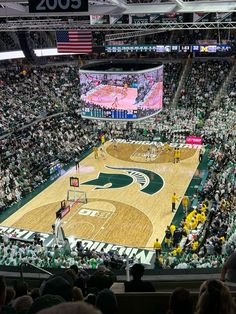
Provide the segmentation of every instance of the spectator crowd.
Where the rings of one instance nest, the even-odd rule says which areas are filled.
[[[74,264],[71,267],[57,275],[52,275],[42,283],[39,288],[31,288],[26,281],[15,281],[12,286],[7,286],[3,277],[0,277],[0,310],[2,314],[19,313],[32,314],[36,313],[45,314],[61,313],[65,314],[70,313],[99,314],[113,314],[124,313],[119,310],[119,300],[116,296],[115,291],[115,285],[116,278],[114,274],[104,267],[100,267],[97,271],[90,275],[84,271],[82,273]],[[194,299],[193,294],[190,290],[180,287],[174,289],[169,298],[169,302],[158,308],[158,302],[156,311],[161,314],[206,314],[210,313],[221,314],[235,314],[235,303],[228,287],[221,281],[215,279],[211,279],[203,282],[199,289],[198,299]],[[132,280],[124,282],[124,292],[154,292],[157,290],[151,282],[143,280],[144,268],[141,264],[136,264],[131,268]],[[128,294],[129,307],[134,306],[133,311],[136,313],[134,304],[136,295],[133,293],[133,298]],[[148,313],[147,309],[148,305],[145,303],[139,306]],[[125,312],[129,312],[126,307]]]

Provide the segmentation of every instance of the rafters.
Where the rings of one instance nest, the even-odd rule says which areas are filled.
[[[209,22],[187,23],[157,23],[135,24],[117,24],[109,25],[111,24],[92,25],[85,23],[81,23],[81,21],[66,21],[58,19],[44,20],[25,20],[24,19],[15,21],[13,20],[6,23],[0,23],[0,31],[13,31],[22,30],[41,31],[45,30],[50,31],[65,29],[75,28],[80,29],[90,29],[94,31],[110,31],[108,30],[117,31],[143,31],[145,30],[151,32],[165,31],[176,30],[211,29],[231,29],[236,28],[236,22]]]
[[[122,39],[122,40],[125,39],[136,37],[138,37],[150,35],[162,32],[164,31],[162,30],[155,29],[157,30],[151,30],[131,31],[119,33],[109,34],[108,33],[105,37],[105,41],[112,41]]]
[[[150,3],[139,3],[127,4],[127,0],[89,0],[89,12],[61,13],[37,13],[37,16],[83,16],[88,15],[111,14],[158,14],[167,14],[172,12],[181,13],[208,12],[236,12],[236,0],[219,0],[211,1],[201,0],[193,1],[173,0],[169,2],[163,2],[159,3],[156,1],[150,1]],[[16,16],[23,17],[28,17],[32,16],[28,9],[28,0],[6,0],[4,1],[0,0],[0,4],[6,7],[0,9],[0,17],[12,17]],[[17,4],[14,8],[7,6],[11,3],[20,4],[24,4],[24,11],[20,10],[17,10]]]
[[[138,16],[148,14],[153,15],[174,13],[201,12],[209,12],[225,13],[236,12],[236,0],[216,0],[212,1],[208,0],[187,1],[183,0],[173,0],[166,2],[161,2],[158,0],[149,0],[149,3],[132,3],[126,0],[89,0],[89,12],[61,13],[41,13],[36,15],[29,13],[28,6],[28,0],[0,0],[0,31],[32,30],[37,31],[46,30],[50,31],[61,29],[77,28],[80,29],[91,29],[97,31],[107,31],[111,30],[120,32],[123,36],[122,32],[128,31],[133,32],[155,32],[170,30],[199,29],[228,29],[235,28],[235,22],[223,22],[219,20],[215,22],[193,23],[159,23],[117,24],[89,25],[89,15],[100,15],[121,16],[125,14]],[[78,16],[88,16],[88,22],[80,21]]]

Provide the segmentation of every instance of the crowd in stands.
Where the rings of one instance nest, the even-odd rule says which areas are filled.
[[[0,254],[0,265],[11,266],[18,266],[26,262],[42,268],[66,268],[75,265],[80,269],[97,269],[100,265],[104,265],[109,268],[115,270],[124,268],[126,261],[126,255],[118,255],[118,251],[112,250],[107,251],[103,249],[99,252],[94,250],[90,250],[83,245],[81,241],[77,241],[76,246],[72,248],[67,240],[63,246],[56,245],[52,247],[45,246],[39,234],[36,233],[33,240],[26,241],[19,238],[17,232],[15,231],[9,234],[2,232],[0,236],[1,237],[0,244],[1,251]],[[130,260],[131,265],[137,261],[134,255]]]
[[[166,108],[155,118],[150,118],[146,120],[132,124],[127,125],[123,123],[109,122],[105,123],[101,121],[97,122],[99,128],[108,134],[112,138],[124,138],[128,140],[141,140],[145,141],[148,140],[152,141],[157,139],[170,142],[177,142],[181,143],[184,142],[186,136],[195,132],[196,127],[198,120],[197,116],[191,111],[188,111],[182,108],[178,108],[174,110],[168,109],[170,108]],[[182,119],[184,115],[185,119]]]
[[[8,32],[1,32],[0,47],[0,51],[6,51],[19,50],[19,42],[16,33]]]
[[[68,111],[78,107],[80,95],[79,80],[79,67],[74,65],[72,66],[53,66],[41,68],[22,68],[16,67],[3,72],[0,81],[0,135],[10,131],[13,131],[40,118],[63,111]],[[165,93],[164,104],[169,104],[177,87],[177,82],[180,76],[182,67],[182,63],[167,63],[165,66],[164,89]]]
[[[235,176],[236,170],[235,166],[236,162],[235,155],[235,129],[236,113],[232,109],[232,101],[225,106],[223,113],[222,108],[212,111],[205,123],[206,128],[202,131],[202,135],[206,143],[211,143],[212,147],[209,153],[209,164],[208,175],[202,189],[198,191],[197,197],[198,201],[198,207],[190,209],[191,212],[187,215],[181,226],[181,235],[178,242],[180,246],[177,245],[167,258],[164,258],[163,267],[169,267],[172,263],[172,267],[181,268],[212,267],[218,267],[224,263],[226,257],[235,249],[235,245],[232,240],[235,236],[235,225],[236,217],[235,213],[236,203],[236,192],[235,187],[236,181]],[[184,253],[181,249],[185,247]],[[174,231],[172,235],[174,237]]]
[[[234,95],[232,87],[236,79],[233,77],[226,95],[222,97],[221,101],[218,107],[213,110],[209,108],[210,113],[204,122],[204,127],[197,130],[203,138],[205,143],[211,143],[211,149],[209,152],[208,176],[201,189],[199,189],[196,196],[199,205],[193,208],[189,208],[189,212],[183,220],[180,228],[176,227],[177,235],[172,228],[172,245],[175,241],[172,252],[161,257],[160,262],[161,267],[166,268],[172,267],[179,268],[218,267],[223,264],[228,255],[235,249],[235,225],[236,217],[235,213],[236,203],[235,176],[236,170],[235,166],[236,162],[235,155],[235,127],[236,117]]]
[[[32,41],[32,45],[34,48],[35,49],[43,49],[47,48],[52,47],[52,43],[54,42],[54,34],[53,34],[49,32],[30,32],[30,36]]]
[[[158,136],[168,141],[182,141],[186,135],[196,133],[203,136],[204,143],[213,145],[208,155],[211,162],[206,180],[201,191],[197,193],[196,198],[198,202],[195,208],[190,207],[180,226],[170,235],[175,238],[168,252],[159,257],[159,267],[168,268],[194,267],[201,267],[205,265],[217,267],[223,263],[226,255],[233,249],[233,241],[229,242],[229,236],[233,237],[235,231],[233,227],[235,220],[234,212],[235,206],[235,135],[233,131],[236,119],[233,104],[235,100],[235,94],[233,90],[221,99],[219,106],[215,108],[210,107],[215,97],[231,68],[230,62],[225,61],[195,61],[192,65],[177,109],[167,108],[158,117],[147,124],[126,125],[111,123],[97,123],[87,120],[82,120],[79,115],[78,101],[79,95],[78,69],[71,66],[53,68],[34,68],[23,71],[15,70],[3,73],[0,84],[1,90],[1,126],[2,132],[17,129],[37,118],[64,110],[69,110],[68,114],[57,117],[45,119],[22,130],[15,131],[11,136],[1,139],[0,200],[0,208],[3,210],[19,200],[49,178],[49,165],[57,159],[63,164],[72,162],[77,158],[87,149],[96,143],[99,128],[106,132],[111,138],[116,137],[141,140],[153,139]],[[182,70],[182,64],[175,63],[172,65],[166,65],[165,87],[166,91],[166,103],[170,104],[170,98],[176,88],[177,82]],[[47,252],[44,261],[30,256],[31,260],[37,260],[36,264],[43,266],[47,264],[57,266],[63,265],[68,266],[68,260],[64,258],[60,259],[55,258],[55,252]],[[10,247],[3,247],[2,264],[10,264],[13,257],[18,257],[18,252],[22,245],[15,244]],[[90,258],[85,260],[85,264],[92,268],[100,264],[101,256],[93,252]],[[25,258],[28,250],[35,257],[34,249],[26,247],[20,258]],[[70,264],[74,263],[73,252],[69,254],[71,259]],[[235,86],[235,76],[230,86]],[[80,258],[79,263],[84,264],[84,259]],[[116,256],[116,260],[122,260],[121,256]],[[172,71],[176,72],[172,77]],[[174,85],[173,76],[176,81]]]
[[[208,111],[213,102],[215,97],[231,68],[231,63],[223,60],[217,61],[209,60],[205,62],[199,61],[194,61],[188,74],[188,76],[185,82],[184,87],[181,91],[181,96],[179,100],[179,105],[194,110],[203,110],[204,112]]]
[[[79,90],[79,67],[63,66],[61,67],[53,67],[21,69],[20,68],[12,69],[8,69],[8,71],[2,72],[0,83],[0,134],[17,129],[41,117],[66,110],[71,107],[77,105],[80,93]]]
[[[165,105],[168,106],[171,104],[171,100],[173,100],[173,95],[175,95],[175,93],[178,87],[178,83],[181,76],[181,73],[183,69],[183,64],[179,62],[173,63],[174,62],[164,63],[164,83],[165,81],[164,88],[164,98],[163,100]]]
[[[97,134],[93,132],[93,123],[88,120],[81,120],[77,114],[64,116],[47,119],[25,129],[17,132],[12,136],[1,139],[1,158],[0,181],[0,208],[3,209],[18,201],[47,179],[49,175],[50,164],[56,160],[63,164],[73,161],[96,142],[97,138]]]
[[[84,271],[82,273],[74,264],[71,267],[57,275],[51,275],[49,278],[42,282],[39,288],[31,288],[26,281],[15,281],[12,286],[7,285],[4,278],[0,276],[0,312],[3,314],[32,314],[36,313],[45,314],[71,314],[75,313],[92,314],[115,314],[122,313],[119,309],[119,300],[116,295],[116,276],[102,265],[96,272],[90,275]],[[218,314],[234,314],[236,309],[234,300],[228,288],[221,280],[211,279],[202,283],[199,289],[199,294],[196,301],[191,291],[182,287],[178,287],[173,290],[168,301],[161,310],[157,308],[157,313],[164,314],[207,314],[211,313]],[[142,264],[136,264],[131,268],[132,280],[124,282],[124,293],[133,292],[133,297],[135,297],[134,292],[142,293],[149,292],[154,293],[156,290],[152,282],[143,280],[144,268]],[[130,309],[134,304],[135,300],[130,297],[129,304]],[[145,311],[145,302],[142,307]]]

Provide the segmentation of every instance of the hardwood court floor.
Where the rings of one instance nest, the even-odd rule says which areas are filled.
[[[156,237],[162,240],[166,226],[172,221],[173,215],[171,211],[171,197],[174,191],[179,197],[183,196],[198,166],[198,153],[196,148],[181,148],[181,161],[178,165],[173,163],[173,149],[163,153],[159,147],[154,154],[146,158],[146,153],[150,145],[142,143],[118,143],[116,148],[110,141],[104,144],[105,160],[100,156],[97,160],[92,153],[82,161],[78,173],[74,167],[2,223],[3,226],[9,226],[43,232],[52,232],[51,226],[55,221],[55,212],[60,206],[60,202],[67,198],[67,190],[72,190],[69,186],[69,176],[79,176],[80,184],[79,190],[86,191],[88,200],[87,204],[81,203],[73,207],[71,211],[63,219],[63,228],[67,236],[71,235],[82,238],[136,247],[152,247]]]

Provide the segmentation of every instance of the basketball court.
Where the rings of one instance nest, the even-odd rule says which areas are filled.
[[[2,222],[2,226],[28,229],[28,230],[51,233],[55,219],[56,211],[60,208],[62,200],[73,201],[73,205],[70,210],[62,219],[62,226],[66,235],[91,240],[135,247],[152,248],[154,240],[158,237],[162,241],[166,227],[170,224],[174,215],[171,211],[171,196],[175,191],[180,202],[198,166],[198,146],[188,145],[181,145],[181,162],[177,164],[173,163],[174,144],[167,151],[161,143],[129,142],[122,140],[117,140],[116,145],[110,141],[104,144],[105,156],[95,159],[93,153],[81,161],[79,170],[72,168],[7,219]],[[70,183],[70,177],[79,177],[79,187],[71,188]]]
[[[88,93],[87,96],[83,95],[82,98],[85,102],[90,103],[101,106],[104,108],[114,108],[124,110],[132,110],[137,109],[140,105],[145,109],[149,108],[150,109],[154,108],[159,109],[162,105],[162,93],[163,83],[159,82],[154,84],[151,90],[147,94],[140,104],[136,104],[136,99],[138,95],[138,91],[137,88],[129,88],[131,87],[126,88],[117,86],[103,85],[102,84]]]
[[[105,108],[111,108],[114,106],[118,109],[122,109],[133,110],[136,97],[137,97],[137,88],[129,88],[125,89],[124,87],[105,85],[100,85],[95,89],[90,92],[87,96],[82,96],[82,99],[86,102],[91,103],[89,102],[96,104],[96,105],[100,105]],[[116,99],[117,104],[114,104],[114,103]]]

